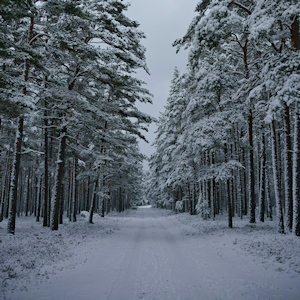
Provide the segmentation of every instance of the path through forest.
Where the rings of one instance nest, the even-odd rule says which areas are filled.
[[[172,300],[179,299],[185,300],[196,299],[299,299],[300,292],[299,278],[287,278],[270,268],[266,270],[260,263],[259,259],[255,262],[253,256],[242,255],[227,248],[222,251],[222,247],[208,241],[208,239],[184,235],[180,230],[179,223],[173,218],[169,218],[164,211],[156,210],[149,207],[139,207],[137,211],[131,211],[128,215],[128,221],[124,223],[123,228],[109,237],[98,242],[87,262],[78,266],[74,269],[64,270],[55,277],[36,287],[28,287],[28,292],[14,295],[13,299],[61,300],[66,299],[78,300],[89,299],[121,300],[150,299],[161,300],[168,299]]]

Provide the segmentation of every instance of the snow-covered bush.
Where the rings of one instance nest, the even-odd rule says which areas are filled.
[[[89,217],[89,212],[87,211],[81,211],[80,215],[82,216],[80,217],[87,218]]]
[[[210,217],[210,211],[207,199],[200,194],[199,197],[196,207],[196,210],[198,214],[200,214],[203,219],[206,220]]]
[[[183,201],[177,201],[175,207],[177,211],[177,212],[181,212],[183,209]]]

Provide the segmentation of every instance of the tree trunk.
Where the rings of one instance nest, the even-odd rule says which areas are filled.
[[[2,184],[0,204],[0,222],[4,221],[3,220],[4,210],[5,199],[6,185],[6,175],[7,177],[6,173],[2,178]]]
[[[28,170],[27,185],[27,191],[25,205],[25,216],[28,216],[29,200],[30,202],[29,198],[30,200],[30,187],[31,187],[30,183],[31,179],[30,181],[31,174],[31,170],[30,166]]]
[[[267,169],[265,171],[266,185],[265,187],[266,191],[265,189],[266,195],[266,201],[268,206],[267,215],[267,216],[272,222],[273,218],[272,203],[270,195],[269,178],[268,176]]]
[[[48,164],[48,154],[49,156],[48,147],[48,124],[47,113],[47,109],[46,100],[45,103],[44,122],[44,195],[43,214],[43,225],[45,228],[48,224],[47,219],[48,221],[48,208],[49,196],[48,191],[49,191]]]
[[[228,219],[228,226],[229,228],[233,228],[232,213],[232,204],[231,200],[230,185],[230,178],[226,179],[226,183],[227,201]],[[229,160],[229,155],[226,143],[225,146],[224,151],[225,157],[225,161],[228,162]]]
[[[247,192],[247,181],[246,170],[243,170],[242,175],[242,179],[243,197],[244,198],[243,213],[244,215],[248,215],[248,198],[249,194]],[[246,164],[245,149],[242,149],[242,159],[245,166]]]
[[[249,206],[250,214],[250,220],[249,218],[250,223],[254,223],[256,222],[255,213],[256,204],[255,193],[255,181],[254,164],[253,143],[253,120],[252,109],[249,110],[248,122],[249,146],[250,146],[249,155],[249,198],[250,208]]]
[[[107,200],[106,210],[106,214],[109,214],[110,213],[110,209],[111,203],[110,196]]]
[[[73,194],[72,211],[72,221],[75,222],[77,221],[76,217],[78,201],[78,182],[77,178],[78,174],[78,157],[79,156],[75,155],[74,162],[73,180]]]
[[[287,213],[286,211],[287,221],[287,226],[291,232],[292,229],[293,217],[293,200],[292,179],[293,175],[292,158],[292,147],[291,136],[290,119],[290,115],[289,108],[285,102],[284,128],[284,179],[285,201],[286,205]]]
[[[42,190],[41,185],[42,187],[41,183],[42,179],[40,175],[38,178],[37,187],[37,200],[36,217],[36,221],[39,222],[40,220],[41,203],[41,196]]]
[[[98,184],[98,180],[96,180],[95,184],[94,182],[94,187],[93,191],[91,204],[89,214],[89,223],[93,224],[93,216],[96,202],[97,190]]]
[[[61,197],[60,201],[59,216],[59,224],[63,224],[63,220],[64,204],[64,193],[65,187],[64,189],[64,184],[62,184],[61,189]]]
[[[59,207],[61,199],[62,184],[64,169],[65,156],[66,140],[66,131],[67,131],[66,127],[63,127],[61,134],[58,153],[56,165],[55,184],[53,198],[53,206],[52,210],[51,229],[54,230],[58,230],[59,212]]]
[[[279,196],[282,202],[282,206],[283,212],[285,209],[284,188],[284,184],[282,178],[283,173],[282,168],[282,160],[281,158],[282,154],[281,145],[281,136],[278,129],[277,131],[276,129],[277,138],[276,136],[277,152],[277,166],[278,182],[279,192]]]
[[[23,133],[23,118],[21,115],[18,119],[18,126],[16,134],[15,147],[14,159],[13,163],[10,188],[9,201],[9,213],[8,228],[7,226],[8,233],[14,234],[15,232],[16,207],[18,195],[18,189],[17,191],[18,185],[19,173],[21,157],[21,148]]]
[[[106,187],[106,180],[104,179],[102,180],[103,196],[101,198],[101,217],[104,217],[105,215],[105,198],[107,194]]]
[[[293,209],[294,207],[293,216],[293,232],[296,236],[300,236],[300,156],[299,158],[300,150],[300,114],[299,109],[297,104],[296,103],[295,114],[295,119],[294,142],[294,146],[293,169]]]
[[[1,203],[0,208],[0,222],[2,222],[4,217],[6,208],[8,205],[8,199],[7,195],[9,194],[10,170],[10,148],[7,152],[7,158],[5,168],[6,169],[5,176],[3,176],[2,181]]]
[[[72,195],[73,191],[72,186],[72,177],[73,175],[72,168],[70,160],[69,159],[68,166],[68,198],[68,202],[67,210],[68,208],[67,215],[68,216],[70,223],[72,220]]]
[[[238,169],[237,172],[237,183],[236,181],[237,187],[237,194],[238,210],[238,216],[241,218],[239,219],[243,219],[243,204],[242,195],[241,178],[240,169]]]
[[[273,120],[271,124],[271,134],[272,154],[273,175],[274,183],[274,187],[276,206],[277,212],[278,228],[278,232],[280,233],[284,233],[284,224],[283,220],[282,203],[279,192],[278,172],[277,159],[278,154],[277,152],[277,148],[276,131],[275,120]]]
[[[214,203],[215,193],[215,181],[213,177],[211,180],[210,178],[210,190],[211,212],[211,216],[214,221],[215,219],[215,207]],[[215,162],[214,153],[212,150],[210,153],[210,163],[212,166]]]
[[[261,157],[260,176],[260,181],[259,200],[259,217],[261,222],[264,222],[265,208],[265,187],[266,183],[265,176],[265,164],[266,160],[265,145],[265,135],[262,129],[261,146]]]
[[[294,50],[300,50],[299,30],[299,20],[297,16],[294,21],[291,25],[291,43]]]

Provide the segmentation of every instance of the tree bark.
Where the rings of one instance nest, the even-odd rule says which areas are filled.
[[[300,150],[300,114],[298,105],[296,103],[295,114],[295,119],[294,142],[294,146],[293,169],[293,222],[293,232],[296,236],[300,236],[300,156],[299,158]]]
[[[28,169],[27,185],[27,191],[25,205],[25,216],[28,216],[29,201],[30,197],[30,186],[31,188],[30,184],[31,170],[30,166]]]
[[[89,223],[93,224],[93,217],[96,201],[97,192],[98,184],[98,178],[94,184],[94,188],[93,191],[91,204],[89,214]]]
[[[265,172],[266,154],[265,149],[265,135],[263,131],[262,130],[261,145],[261,157],[260,176],[260,182],[259,201],[259,218],[261,222],[264,222],[265,208],[265,187],[266,183]]]
[[[78,182],[77,178],[78,174],[78,157],[79,156],[75,155],[74,160],[74,164],[73,181],[73,194],[72,211],[72,221],[75,222],[77,221],[76,216],[78,201]]]
[[[255,193],[255,181],[254,164],[253,143],[253,120],[252,109],[249,110],[248,122],[248,126],[249,144],[250,148],[249,153],[249,200],[250,208],[249,206],[250,214],[250,223],[254,223],[256,222],[255,213],[256,204]]]
[[[64,189],[64,184],[62,184],[61,189],[61,197],[60,201],[59,216],[59,224],[63,224],[63,220],[64,204],[64,193],[65,187]]]
[[[299,20],[297,16],[294,21],[291,25],[291,41],[292,47],[295,51],[300,49],[299,32]]]
[[[233,224],[232,217],[233,219],[232,209],[232,205],[230,189],[230,178],[226,179],[226,184],[227,196],[227,200],[228,218],[228,226],[229,228],[233,228]],[[224,149],[225,158],[225,161],[228,162],[229,160],[229,155],[226,143]]]
[[[11,169],[10,168],[10,159],[11,151],[10,148],[7,152],[7,158],[5,168],[6,169],[5,176],[3,176],[2,181],[1,203],[0,208],[0,222],[4,221],[3,220],[3,218],[6,214],[6,207],[8,206],[8,202],[9,186]]]
[[[292,179],[293,175],[292,158],[292,147],[291,136],[290,119],[290,115],[289,108],[285,102],[284,129],[284,187],[285,193],[286,213],[287,220],[286,223],[289,230],[292,231],[293,215],[293,200]]]
[[[59,148],[58,153],[56,165],[55,184],[53,198],[53,206],[52,210],[51,229],[54,230],[58,230],[59,212],[59,207],[61,199],[62,184],[64,169],[65,156],[66,140],[66,131],[67,131],[66,127],[63,127],[60,138]]]
[[[211,213],[211,217],[214,221],[215,219],[215,207],[214,203],[215,193],[215,181],[213,177],[211,180],[210,178],[210,191]],[[215,162],[214,152],[212,150],[210,153],[210,163],[212,166]]]
[[[48,124],[47,113],[47,109],[46,100],[45,102],[44,122],[44,191],[43,218],[43,225],[45,228],[48,224],[48,209],[49,203],[48,205],[49,200],[49,196],[48,191],[49,191],[48,164],[48,158],[49,154],[48,149]]]
[[[37,200],[36,217],[36,221],[39,222],[40,220],[41,203],[42,186],[41,183],[42,179],[40,175],[38,178],[37,187]]]
[[[275,120],[273,120],[271,124],[271,134],[272,154],[272,159],[273,173],[274,187],[276,206],[277,213],[278,227],[278,232],[280,233],[284,233],[284,225],[283,218],[282,203],[279,192],[278,174],[277,157],[278,156],[277,149],[276,131]]]
[[[19,115],[18,122],[18,126],[16,134],[15,147],[14,159],[13,163],[11,179],[10,187],[9,202],[9,216],[8,225],[7,229],[8,233],[14,234],[15,232],[16,209],[17,200],[18,196],[18,183],[20,166],[21,156],[21,149],[23,133],[23,117]]]

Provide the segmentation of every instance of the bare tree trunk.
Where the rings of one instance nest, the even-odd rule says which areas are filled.
[[[293,198],[292,179],[293,175],[292,158],[292,147],[291,136],[290,119],[290,115],[289,108],[285,102],[284,128],[284,179],[285,201],[287,210],[286,214],[287,220],[287,226],[291,232],[292,229],[293,217]]]
[[[59,216],[59,224],[63,224],[63,220],[64,204],[64,184],[62,184],[61,189],[61,197],[60,201]]]
[[[295,51],[298,50],[300,50],[299,30],[299,20],[297,16],[294,21],[291,25],[291,34],[292,32],[291,40],[292,46]]]
[[[110,213],[111,201],[110,196],[107,200],[106,210],[106,214],[109,214]]]
[[[244,201],[243,210],[243,214],[246,215],[248,214],[248,200],[247,185],[246,170],[243,170],[242,175],[242,181],[243,195]],[[242,158],[244,165],[246,165],[245,150],[246,149],[242,149]]]
[[[68,194],[67,211],[67,215],[69,219],[70,223],[72,220],[72,187],[72,178],[73,174],[70,160],[69,159],[68,166]]]
[[[249,110],[248,122],[249,146],[250,146],[249,155],[249,197],[250,209],[249,207],[250,213],[250,220],[249,218],[250,223],[254,223],[256,222],[255,213],[256,206],[255,191],[255,180],[254,165],[254,161],[253,146],[254,148],[253,141],[253,120],[252,109]]]
[[[3,176],[2,181],[1,203],[0,206],[0,222],[2,222],[5,214],[5,209],[8,205],[8,199],[7,195],[9,194],[10,170],[10,149],[9,149],[6,154],[7,158],[5,168],[6,169],[5,176]]]
[[[300,114],[299,109],[297,104],[296,103],[295,114],[295,119],[294,142],[294,146],[293,169],[293,209],[294,207],[293,216],[293,232],[296,236],[300,236],[300,160],[299,156],[300,152]]]
[[[276,131],[275,120],[273,120],[271,124],[271,134],[272,154],[273,175],[274,179],[274,188],[276,204],[277,213],[278,227],[278,232],[280,233],[284,233],[283,210],[282,212],[282,202],[280,198],[279,189],[278,176],[277,155],[278,157],[277,148]]]
[[[282,202],[282,207],[283,211],[285,210],[284,187],[284,183],[282,179],[282,162],[281,155],[282,157],[281,142],[281,136],[278,129],[277,131],[276,129],[276,134],[277,134],[276,138],[277,150],[277,166],[278,182],[279,192],[279,196]]]
[[[37,200],[36,217],[36,221],[39,222],[40,218],[41,205],[41,201],[42,187],[41,189],[42,183],[41,185],[42,180],[41,176],[38,177],[37,188]]]
[[[75,155],[74,160],[73,181],[73,194],[72,211],[72,221],[75,222],[77,221],[76,217],[78,201],[78,182],[77,178],[78,172],[78,157],[79,156]]]
[[[10,188],[9,201],[9,216],[8,225],[7,229],[8,233],[14,234],[15,232],[16,209],[16,205],[18,196],[18,190],[17,192],[18,185],[19,173],[21,157],[21,148],[23,133],[23,117],[19,115],[18,122],[18,126],[16,134],[15,147],[14,159],[13,163]]]
[[[23,182],[22,170],[20,170],[18,184],[18,189],[17,187],[18,192],[17,201],[16,209],[16,213],[18,217],[22,214],[21,207],[22,206],[23,186],[25,186],[25,181]]]
[[[3,220],[4,210],[5,199],[6,185],[6,181],[7,171],[6,174],[3,176],[1,181],[2,181],[1,197],[0,202],[1,200],[0,207],[0,222],[4,221]]]
[[[266,183],[265,176],[265,165],[266,161],[265,144],[265,134],[262,129],[261,146],[261,157],[260,176],[260,182],[259,201],[259,212],[260,216],[259,217],[261,222],[264,222],[265,208],[265,187]]]
[[[63,127],[61,134],[59,146],[57,159],[56,166],[55,185],[54,189],[53,200],[52,217],[51,222],[51,229],[54,230],[58,230],[59,209],[59,205],[61,200],[62,183],[64,171],[65,154],[66,142],[66,131],[67,131],[66,127]]]
[[[93,192],[92,194],[92,198],[89,214],[89,223],[93,224],[93,217],[96,201],[97,192],[98,184],[98,178],[94,184]]]
[[[24,210],[25,208],[25,216],[28,216],[29,201],[30,195],[30,186],[31,188],[30,184],[31,170],[30,166],[28,169],[27,185],[27,191],[25,205]]]
[[[229,228],[233,228],[233,224],[232,219],[233,218],[232,213],[232,204],[231,200],[230,185],[230,178],[226,179],[226,184],[227,196],[227,200],[228,218],[228,226]],[[227,147],[229,147],[225,144],[224,150],[225,160],[227,163],[229,160],[229,155]]]
[[[215,218],[215,207],[214,203],[215,195],[215,181],[213,177],[210,181],[210,192],[211,210],[211,216],[214,221]],[[210,163],[212,166],[215,162],[214,152],[212,150],[210,153]]]
[[[47,114],[48,116],[46,101],[45,102],[44,122],[44,195],[43,214],[43,225],[45,228],[48,224],[47,220],[48,218],[48,211],[49,193],[48,195],[49,187],[49,180],[48,173],[49,175],[48,164],[48,158],[49,154],[48,149],[48,123]]]
[[[237,171],[237,183],[236,181],[237,187],[237,194],[238,210],[238,215],[242,220],[243,218],[243,203],[242,196],[241,179],[241,173],[239,168]]]

